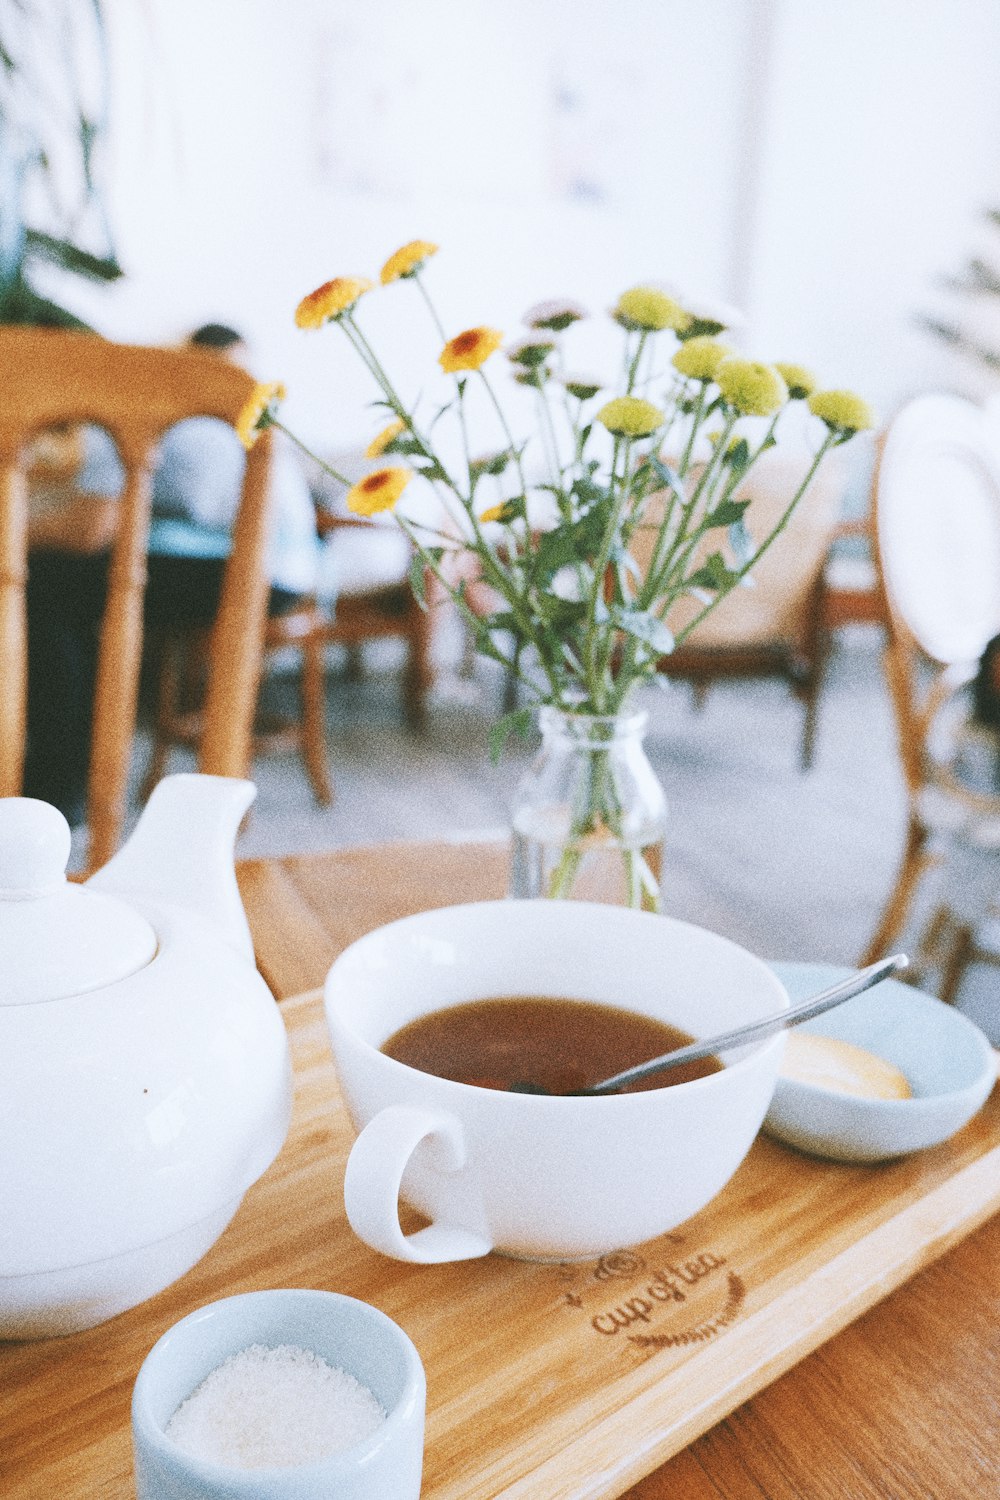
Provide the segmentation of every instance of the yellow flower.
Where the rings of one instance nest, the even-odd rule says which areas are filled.
[[[361,296],[372,289],[373,283],[365,277],[338,277],[325,283],[302,299],[296,310],[295,321],[297,326],[304,329],[318,329],[329,321],[338,318],[354,306]]]
[[[253,446],[260,432],[274,422],[276,406],[286,398],[286,389],[282,383],[255,384],[235,423],[237,433],[244,447],[248,450]]]
[[[380,275],[381,284],[387,285],[399,279],[412,277],[420,271],[427,260],[437,252],[439,247],[435,244],[420,240],[414,240],[404,245],[390,256],[383,266]]]
[[[345,502],[348,510],[357,515],[368,516],[393,509],[411,478],[412,471],[396,465],[375,470],[353,486],[348,492]]]
[[[790,399],[806,399],[816,391],[818,382],[814,374],[808,369],[799,365],[776,362],[775,367],[786,383],[788,387]]]
[[[788,389],[782,377],[773,365],[731,356],[722,360],[716,369],[715,380],[725,401],[743,415],[768,416],[777,411],[788,399]]]
[[[661,331],[668,328],[677,331],[683,330],[691,321],[690,316],[675,299],[657,288],[646,286],[637,286],[622,293],[611,314],[620,325],[630,330]]]
[[[705,382],[713,380],[717,369],[722,360],[733,354],[731,347],[713,338],[706,336],[696,336],[684,343],[673,356],[672,365],[685,377]]]
[[[648,436],[664,423],[664,414],[660,408],[641,398],[623,395],[608,402],[597,413],[597,419],[613,434],[635,438]]]
[[[403,419],[399,418],[388,424],[369,444],[365,451],[365,457],[372,459],[377,457],[384,453],[396,439],[406,430],[407,424]]]
[[[503,333],[491,327],[480,326],[464,331],[448,341],[439,357],[439,362],[443,370],[448,373],[478,370],[492,354],[500,348],[503,342]]]
[[[822,420],[832,429],[847,433],[853,433],[873,428],[876,424],[875,416],[868,403],[854,393],[847,390],[819,391],[808,398],[808,406],[811,412]]]
[[[479,519],[480,523],[488,523],[502,520],[506,509],[506,502],[502,502],[489,507],[480,514]]]

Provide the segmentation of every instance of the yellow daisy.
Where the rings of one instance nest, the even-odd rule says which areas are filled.
[[[808,400],[808,406],[811,412],[822,420],[832,429],[848,433],[869,430],[877,424],[871,407],[860,397],[849,390],[829,390],[814,393]]]
[[[597,419],[613,434],[634,438],[648,436],[664,423],[664,412],[652,403],[638,397],[622,396],[607,402],[597,413]]]
[[[391,466],[375,470],[353,486],[348,492],[345,502],[348,510],[357,515],[369,516],[382,512],[392,510],[412,477],[411,470],[398,466]]]
[[[302,299],[296,310],[295,321],[297,326],[304,329],[317,329],[327,322],[338,318],[353,307],[363,294],[371,290],[374,284],[366,277],[337,277],[325,283]]]
[[[439,247],[435,244],[420,240],[414,240],[404,245],[390,256],[383,266],[380,275],[381,284],[387,285],[399,279],[411,277],[420,271],[427,260],[437,252]]]
[[[788,387],[790,399],[804,399],[809,397],[817,390],[818,382],[814,374],[808,369],[800,365],[776,362],[774,366],[785,381]]]
[[[685,377],[706,382],[713,380],[719,364],[734,352],[730,346],[711,337],[705,336],[696,336],[683,343],[672,358],[672,365]]]
[[[668,328],[677,331],[684,330],[691,321],[691,317],[674,298],[657,288],[646,286],[637,286],[621,294],[611,314],[620,325],[630,330],[661,331]]]
[[[447,342],[439,357],[441,368],[447,373],[478,370],[492,354],[502,346],[504,334],[498,330],[484,325],[463,331]]]
[[[242,445],[248,450],[253,446],[260,432],[273,422],[277,406],[286,398],[286,387],[278,382],[256,384],[238,416],[235,426]]]
[[[370,459],[376,458],[384,453],[396,439],[406,430],[407,424],[403,419],[398,418],[386,426],[369,444],[365,451],[365,456]]]
[[[783,378],[774,366],[761,362],[735,357],[727,357],[718,364],[714,378],[724,400],[740,414],[754,416],[768,416],[777,411],[788,400],[788,389]]]
[[[479,519],[480,523],[488,523],[500,521],[504,518],[504,514],[506,510],[506,502],[502,502],[489,507],[480,514]]]

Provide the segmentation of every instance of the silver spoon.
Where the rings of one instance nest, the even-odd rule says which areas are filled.
[[[782,1030],[814,1017],[861,993],[908,966],[908,958],[901,953],[868,966],[807,1000],[782,1011],[711,1038],[702,1039],[618,1073],[596,1084],[572,1092],[574,1096],[599,1096],[691,1061],[696,1061],[750,1042],[763,1040]],[[529,1083],[515,1082],[509,1089],[514,1092],[544,1094],[549,1091]]]

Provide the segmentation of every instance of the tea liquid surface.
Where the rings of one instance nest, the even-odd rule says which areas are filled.
[[[381,1047],[383,1053],[418,1070],[458,1082],[503,1091],[526,1083],[550,1094],[569,1094],[594,1085],[625,1069],[678,1048],[694,1040],[688,1033],[641,1013],[588,1001],[532,996],[508,996],[469,1001],[421,1016],[394,1033]],[[722,1070],[719,1059],[712,1057],[682,1065],[660,1076],[635,1083],[619,1092],[633,1092],[671,1086]]]

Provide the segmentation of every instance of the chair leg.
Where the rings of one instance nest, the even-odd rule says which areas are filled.
[[[947,1004],[954,1004],[962,977],[973,955],[974,943],[974,932],[972,927],[967,924],[956,924],[954,937],[947,960],[942,973],[939,998]]]
[[[408,656],[403,688],[404,694],[404,711],[407,723],[412,730],[420,731],[426,723],[426,696],[432,684],[433,676],[430,662],[431,628],[429,615],[420,609],[418,618],[414,618],[408,638]]]
[[[154,788],[165,773],[171,746],[170,726],[180,706],[181,668],[179,660],[180,644],[175,638],[167,635],[160,640],[156,665],[157,683],[156,707],[153,728],[153,743],[149,765],[140,787],[139,795],[142,804],[148,800]]]
[[[928,830],[917,818],[911,815],[900,869],[893,889],[883,911],[879,924],[860,961],[862,968],[888,953],[897,941],[904,927],[921,877],[930,863],[926,848]]]
[[[818,723],[819,701],[831,645],[830,633],[826,627],[824,617],[824,584],[822,574],[812,591],[807,617],[806,630],[801,652],[802,669],[798,691],[805,706],[805,713],[799,763],[804,771],[811,769],[814,761],[815,743]]]
[[[316,800],[323,807],[330,806],[334,799],[334,793],[328,770],[325,730],[325,659],[323,637],[318,633],[304,640],[302,651],[301,687],[302,707],[301,748],[306,771]]]

